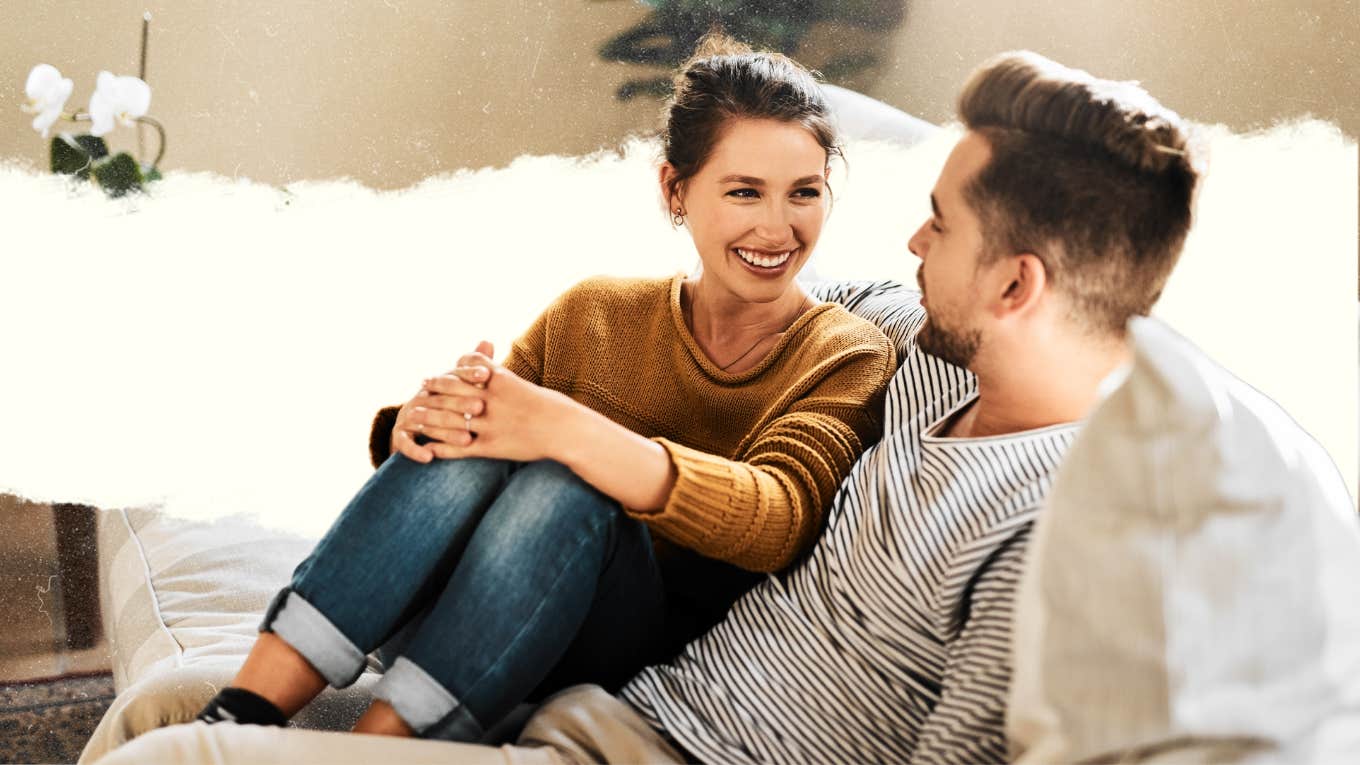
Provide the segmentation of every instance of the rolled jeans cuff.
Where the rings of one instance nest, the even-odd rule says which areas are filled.
[[[483,727],[463,704],[422,668],[404,657],[399,657],[387,671],[373,689],[373,697],[386,701],[410,728],[422,737],[461,741],[478,741],[484,733]]]
[[[326,680],[329,685],[336,688],[344,688],[354,683],[366,668],[366,655],[337,628],[325,615],[296,592],[286,587],[275,596],[260,625],[260,631],[274,633],[302,655]]]

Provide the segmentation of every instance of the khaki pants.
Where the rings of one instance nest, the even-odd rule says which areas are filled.
[[[471,765],[560,765],[584,763],[684,763],[683,757],[627,705],[596,686],[576,686],[553,696],[529,719],[516,745],[491,747],[431,740],[246,725],[192,723],[161,728],[143,735],[110,752],[97,765],[144,765],[148,763],[202,763],[206,765],[237,765],[313,763],[356,765],[363,763],[467,763]]]

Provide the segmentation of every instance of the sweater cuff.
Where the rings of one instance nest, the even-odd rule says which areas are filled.
[[[400,406],[391,406],[380,409],[374,417],[371,428],[369,442],[369,450],[371,463],[376,470],[390,455],[391,436],[397,419]]]
[[[765,514],[749,510],[759,505],[760,493],[754,476],[749,468],[736,466],[730,460],[681,445],[663,438],[654,438],[666,451],[677,471],[676,482],[665,505],[657,512],[628,511],[634,516],[673,541],[712,557],[725,559],[737,550],[747,549],[760,533]]]

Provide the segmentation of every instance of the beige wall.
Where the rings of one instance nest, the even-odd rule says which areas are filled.
[[[153,89],[152,114],[166,124],[171,138],[165,166],[245,176],[273,183],[347,175],[379,187],[404,187],[434,172],[506,162],[522,153],[583,153],[655,119],[654,103],[614,104],[612,90],[628,78],[623,66],[608,66],[595,55],[599,42],[647,13],[635,3],[553,0],[539,4],[490,0],[261,1],[182,0],[144,3],[114,0],[61,3],[0,0],[5,22],[0,31],[0,156],[20,156],[44,163],[46,149],[18,108],[28,67],[48,62],[76,81],[72,107],[87,103],[99,68],[135,75],[142,9],[153,13],[148,79]]]
[[[1340,124],[1351,137],[1360,135],[1360,3],[1355,0],[1057,0],[970,0],[965,4],[944,0],[911,1],[906,20],[892,44],[897,57],[874,86],[874,93],[935,122],[949,118],[959,85],[977,62],[999,51],[1024,47],[1105,77],[1138,80],[1168,106],[1197,121],[1222,122],[1238,130],[1267,126],[1279,120],[1308,113]]]
[[[374,0],[370,2],[176,0],[172,2],[0,0],[0,155],[44,164],[46,149],[19,109],[24,77],[33,63],[50,62],[77,83],[71,105],[86,104],[99,68],[134,74],[142,10],[154,13],[149,78],[154,90],[152,111],[171,131],[166,168],[205,170],[275,183],[347,175],[381,188],[400,188],[433,173],[466,166],[502,165],[521,153],[580,153],[615,143],[621,135],[654,126],[658,104],[643,98],[623,105],[612,97],[616,86],[651,69],[600,60],[599,44],[647,15],[648,8],[631,0],[544,0],[532,3],[495,0]],[[1106,76],[1140,79],[1165,102],[1192,118],[1246,129],[1308,112],[1337,122],[1352,136],[1360,134],[1360,4],[1352,0],[1284,2],[1141,0],[1134,2],[1100,1],[910,0],[902,26],[878,31],[813,30],[800,56],[816,66],[845,48],[873,50],[882,62],[844,83],[936,122],[950,118],[954,93],[969,70],[986,56],[1003,49],[1026,46]],[[118,140],[130,146],[132,131],[122,131]]]

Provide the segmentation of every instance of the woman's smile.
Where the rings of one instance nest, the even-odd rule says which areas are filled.
[[[794,260],[794,256],[801,252],[801,247],[779,250],[770,250],[750,248],[736,247],[731,249],[747,270],[765,277],[782,275]]]

